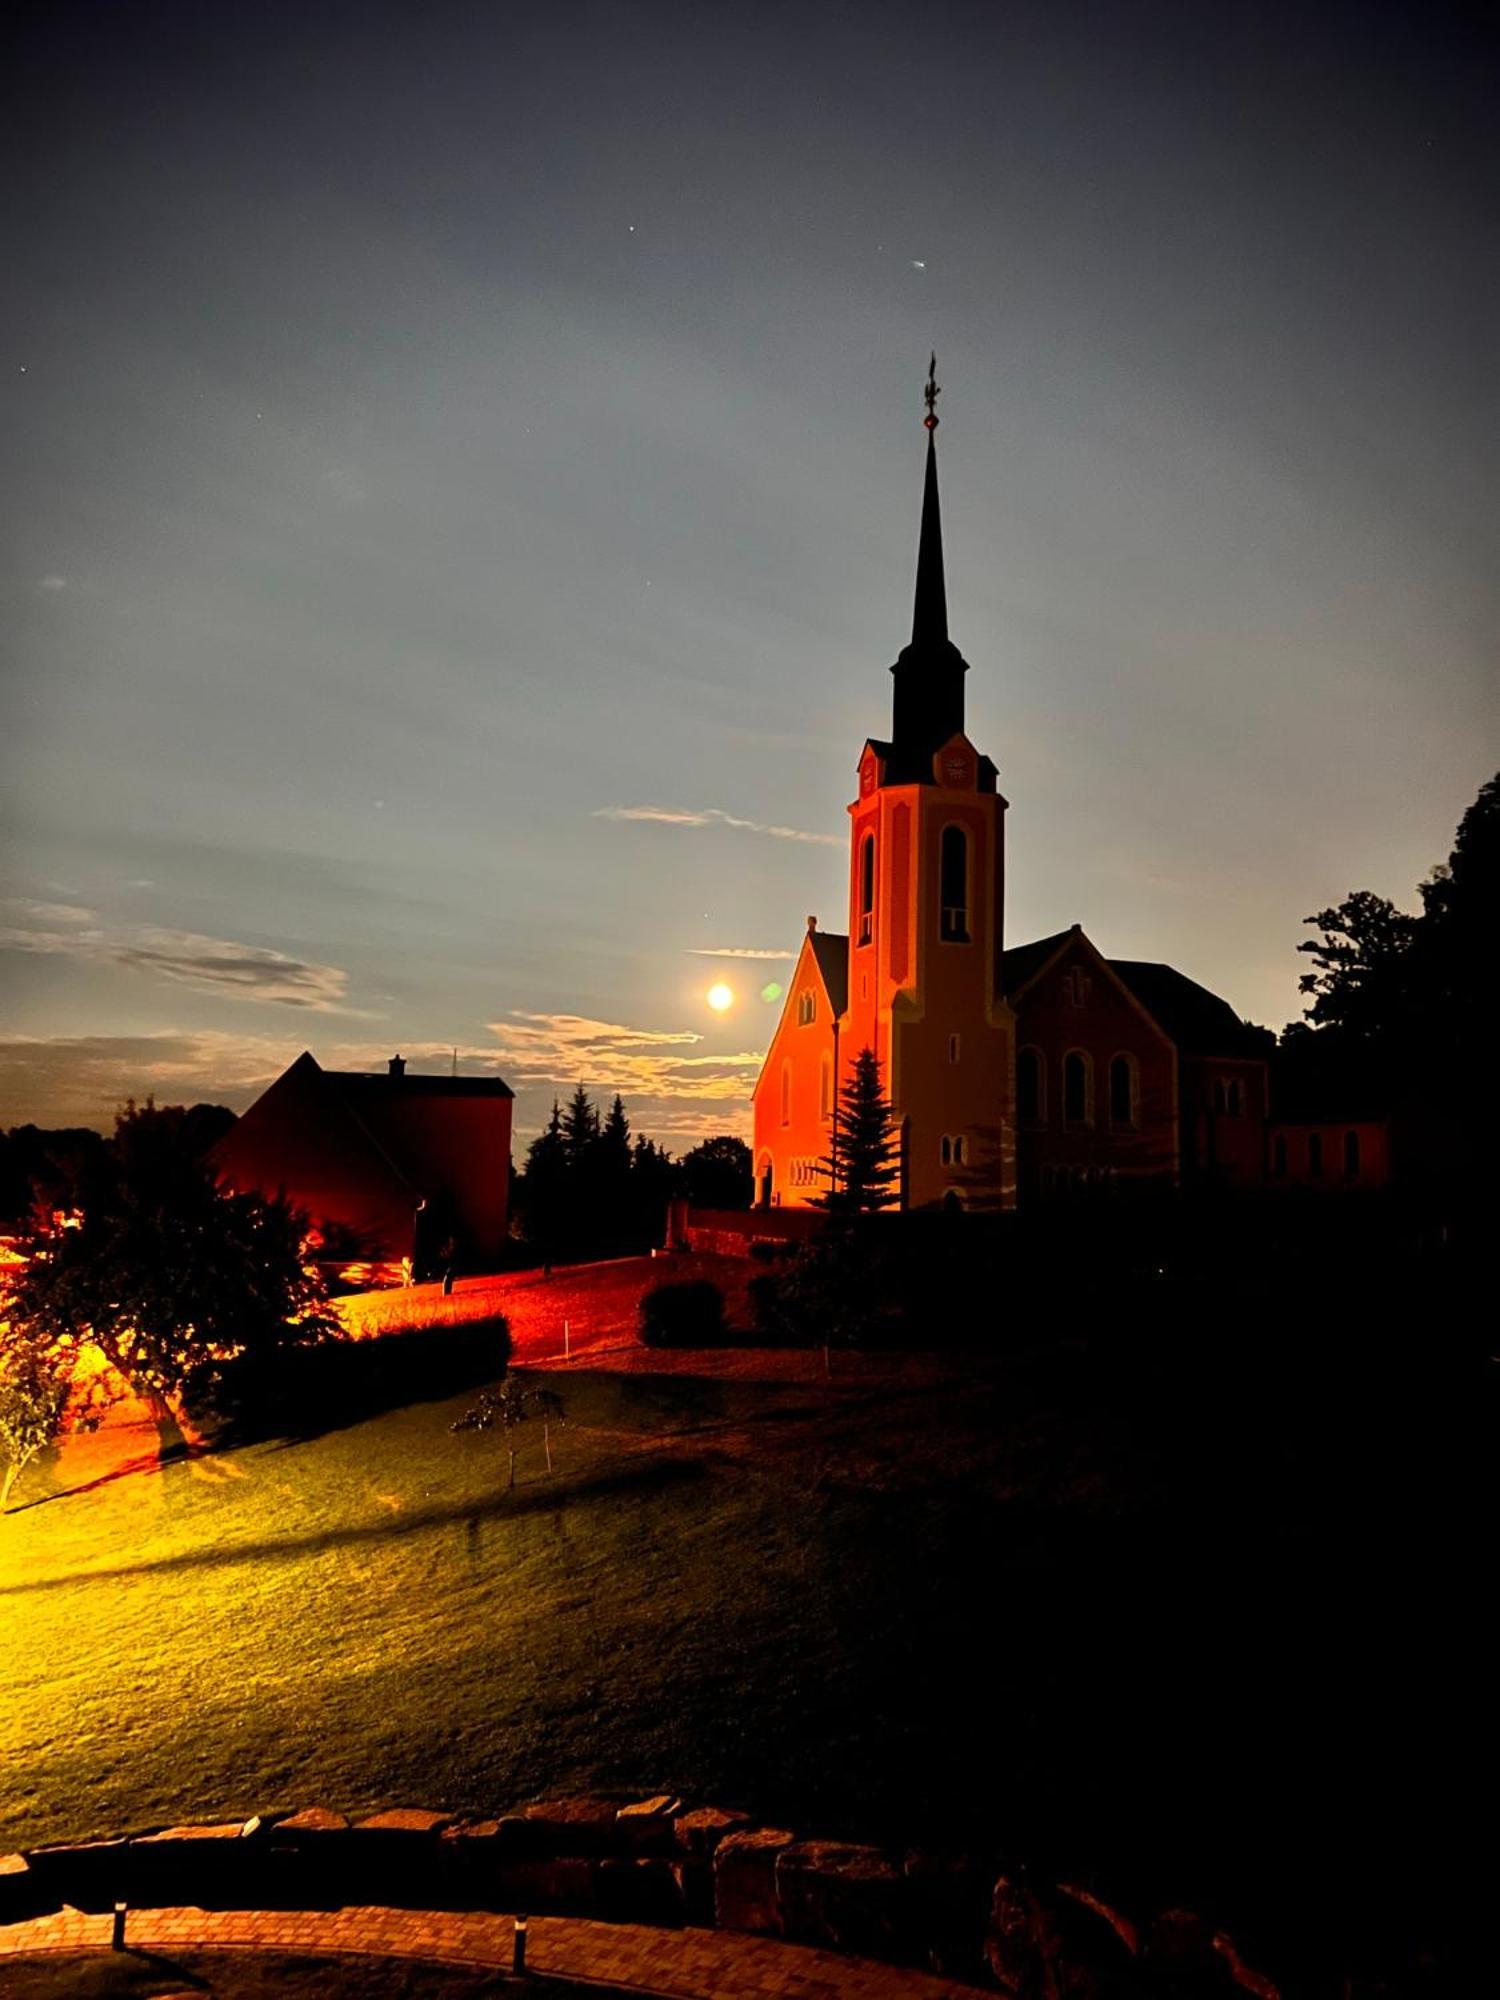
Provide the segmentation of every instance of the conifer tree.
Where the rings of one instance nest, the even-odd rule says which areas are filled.
[[[579,1082],[562,1117],[562,1138],[569,1167],[576,1170],[584,1165],[600,1135],[599,1116],[589,1097],[584,1084]]]
[[[820,1171],[829,1182],[828,1192],[816,1198],[817,1205],[839,1213],[873,1212],[890,1206],[897,1200],[900,1174],[899,1149],[893,1110],[882,1089],[879,1064],[872,1048],[866,1048],[857,1055],[848,1081],[841,1088],[830,1156],[821,1163]]]

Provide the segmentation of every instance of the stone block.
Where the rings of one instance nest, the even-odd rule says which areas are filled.
[[[674,1840],[679,1849],[691,1856],[705,1858],[711,1857],[719,1842],[730,1833],[746,1829],[751,1825],[750,1815],[740,1811],[712,1806],[704,1806],[676,1815],[672,1828]]]
[[[1104,2000],[1126,1988],[1135,1970],[1136,1935],[1128,1920],[1087,1892],[1076,1888],[1042,1893],[1011,1877],[1001,1877],[994,1887],[984,1955],[995,1984],[1012,2000]]]
[[[795,1841],[778,1853],[775,1866],[776,1889],[784,1935],[798,1942],[881,1958],[902,1957],[910,1948],[907,1882],[901,1870],[885,1852],[872,1846],[819,1840]]]
[[[653,1854],[668,1855],[675,1851],[674,1822],[681,1809],[681,1800],[673,1795],[659,1794],[645,1799],[624,1804],[618,1808],[615,1820],[616,1850],[627,1855]]]
[[[130,1840],[118,1839],[32,1849],[25,1856],[39,1889],[46,1895],[48,1909],[68,1904],[88,1913],[111,1911],[116,1898],[133,1896]]]
[[[714,1855],[715,1922],[723,1929],[780,1934],[781,1916],[776,1889],[776,1864],[779,1854],[794,1843],[795,1835],[787,1829],[758,1828],[729,1833],[718,1842]]]
[[[0,1854],[0,1925],[20,1922],[42,1914],[57,1907],[57,1902],[49,1897],[24,1854]]]
[[[130,1843],[129,1872],[131,1897],[166,1906],[193,1906],[205,1908],[252,1907],[260,1900],[260,1861],[264,1852],[245,1838],[243,1821],[175,1826],[133,1839]]]
[[[686,1924],[703,1928],[713,1928],[715,1920],[713,1863],[710,1858],[691,1856],[669,1862],[677,1886]]]
[[[1161,1913],[1151,1924],[1143,1955],[1146,1977],[1153,1992],[1159,1992],[1163,2000],[1243,2000],[1230,1961],[1216,1949],[1214,1927],[1204,1916],[1188,1910],[1176,1908]]]
[[[583,1797],[540,1802],[524,1807],[519,1815],[509,1816],[502,1822],[504,1844],[521,1854],[586,1856],[604,1856],[619,1851],[618,1822],[619,1800]]]
[[[439,1834],[453,1824],[453,1816],[424,1810],[398,1808],[384,1811],[357,1822],[359,1831],[423,1836]]]
[[[347,1816],[334,1810],[320,1807],[309,1807],[292,1814],[277,1818],[267,1829],[274,1837],[316,1835],[348,1831],[351,1824]]]
[[[994,1879],[993,1866],[971,1856],[915,1851],[905,1857],[902,1868],[908,1883],[910,1932],[920,1961],[935,1973],[972,1984],[984,1977],[984,1945]]]
[[[499,1907],[523,1914],[557,1914],[593,1916],[597,1900],[595,1884],[597,1861],[581,1856],[538,1855],[530,1857],[507,1857],[500,1860],[492,1880]]]
[[[679,1927],[686,1919],[683,1893],[671,1861],[654,1857],[615,1857],[599,1862],[595,1878],[598,1915],[609,1921]]]

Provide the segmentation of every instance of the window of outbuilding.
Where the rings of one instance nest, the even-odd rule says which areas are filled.
[[[1344,1137],[1344,1176],[1346,1180],[1358,1179],[1360,1172],[1360,1139],[1357,1130],[1348,1130]]]
[[[1064,1119],[1066,1124],[1083,1125],[1092,1121],[1092,1088],[1091,1065],[1086,1053],[1074,1050],[1065,1054],[1063,1068]]]
[[[1308,1136],[1308,1173],[1310,1178],[1321,1178],[1323,1173],[1323,1143],[1321,1134],[1314,1132]]]
[[[1133,1128],[1138,1122],[1138,1068],[1134,1057],[1128,1054],[1118,1054],[1111,1061],[1109,1074],[1110,1096],[1110,1122],[1113,1127],[1124,1129]]]

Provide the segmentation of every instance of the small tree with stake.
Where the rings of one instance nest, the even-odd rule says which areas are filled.
[[[835,1213],[854,1214],[876,1212],[892,1205],[898,1198],[900,1168],[894,1111],[882,1089],[878,1059],[871,1047],[857,1054],[850,1077],[842,1087],[829,1157],[820,1164],[820,1171],[829,1182],[828,1191],[816,1198],[816,1205]]]
[[[543,1387],[525,1387],[513,1376],[507,1376],[497,1387],[484,1389],[474,1404],[449,1426],[454,1433],[470,1430],[487,1431],[498,1427],[504,1434],[508,1458],[507,1492],[514,1489],[518,1431],[529,1420],[540,1420],[543,1428],[543,1443],[548,1474],[554,1470],[550,1437],[551,1427],[565,1421],[565,1406],[560,1393]]]

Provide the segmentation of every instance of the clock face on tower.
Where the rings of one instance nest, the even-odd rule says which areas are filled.
[[[955,787],[963,787],[972,783],[968,758],[960,754],[956,753],[946,756],[943,762],[943,776],[946,784]]]

